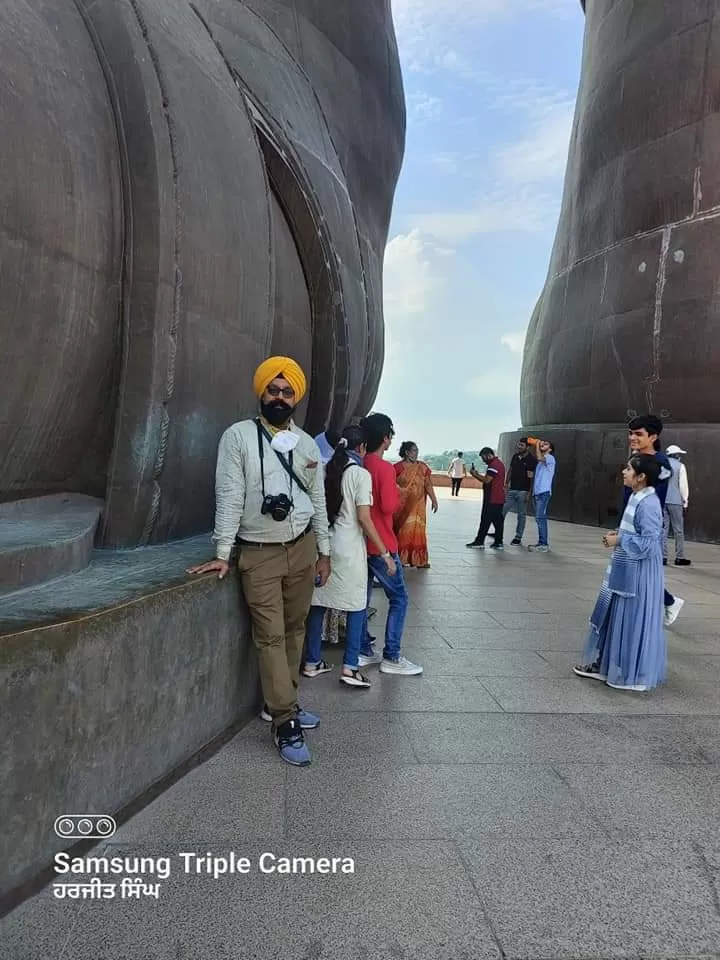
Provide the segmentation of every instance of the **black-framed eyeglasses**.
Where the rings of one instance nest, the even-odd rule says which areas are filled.
[[[272,397],[277,398],[281,396],[285,399],[289,400],[294,399],[295,393],[292,387],[285,387],[281,388],[271,384],[267,389],[268,394]]]

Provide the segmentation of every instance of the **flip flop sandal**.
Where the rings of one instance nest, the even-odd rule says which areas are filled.
[[[340,682],[350,687],[364,689],[368,689],[371,685],[370,681],[358,670],[354,670],[351,675],[342,672],[339,678]]]

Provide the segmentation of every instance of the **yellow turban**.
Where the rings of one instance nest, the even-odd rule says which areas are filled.
[[[299,403],[305,395],[307,390],[307,383],[305,375],[297,362],[288,357],[276,356],[265,360],[256,370],[253,381],[254,391],[259,398],[275,378],[282,377],[288,382],[295,392],[295,403]]]

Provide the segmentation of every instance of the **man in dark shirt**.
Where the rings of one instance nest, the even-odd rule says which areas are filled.
[[[480,525],[475,539],[466,546],[484,549],[484,543],[491,525],[494,529],[494,542],[490,549],[503,550],[503,538],[504,520],[503,511],[505,499],[505,481],[506,469],[503,463],[491,448],[485,447],[480,452],[480,456],[486,465],[485,475],[480,473],[472,466],[470,472],[472,476],[483,484],[484,490]]]
[[[505,503],[503,513],[504,518],[510,512],[515,512],[517,516],[516,533],[511,545],[517,546],[521,545],[526,523],[528,498],[532,485],[537,461],[529,449],[527,438],[521,438],[517,444],[517,451],[512,457],[505,485]]]
[[[672,472],[670,461],[660,448],[660,438],[663,428],[662,420],[654,415],[647,415],[634,418],[628,423],[630,454],[645,454],[653,456],[660,462],[662,468],[659,482],[654,486],[663,511],[668,490],[668,485]],[[664,624],[667,628],[675,622],[685,602],[682,598],[675,597],[665,588],[664,607]],[[632,492],[629,487],[624,487],[623,509],[625,508]]]

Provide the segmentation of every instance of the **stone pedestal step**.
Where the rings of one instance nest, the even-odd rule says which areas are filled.
[[[93,547],[96,530],[103,506],[103,501],[82,494],[66,493],[9,502],[0,504],[0,596],[79,571],[88,565]]]

